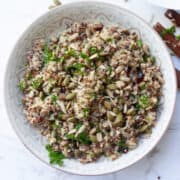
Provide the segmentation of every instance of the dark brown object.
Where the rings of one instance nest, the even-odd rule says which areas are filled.
[[[156,23],[158,24],[154,25],[154,29],[159,33],[169,48],[179,57],[180,57],[180,40],[177,40],[175,36],[168,33],[167,33],[162,36],[162,32],[166,30],[165,29],[160,23]]]
[[[176,69],[177,82],[178,87],[180,90],[180,71]]]
[[[99,24],[94,24],[93,29],[95,31],[101,31],[103,27],[103,24],[101,23],[97,23]]]
[[[180,14],[174,10],[169,9],[165,12],[165,16],[171,20],[176,26],[180,26]]]

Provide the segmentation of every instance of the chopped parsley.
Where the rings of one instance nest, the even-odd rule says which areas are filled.
[[[144,95],[140,96],[140,97],[138,102],[140,107],[143,108],[147,108],[149,104],[149,97],[147,95]]]
[[[81,128],[82,124],[80,123],[78,123],[75,127],[76,130],[79,130]]]
[[[57,58],[55,57],[54,53],[50,50],[49,49],[47,43],[44,47],[44,55],[43,53],[44,57],[44,63],[45,65],[49,63],[51,61],[56,61]]]
[[[119,151],[123,153],[127,153],[128,149],[128,147],[124,140],[122,140],[118,142],[119,150]]]
[[[78,56],[74,49],[69,49],[69,50],[65,52],[65,57],[68,58],[73,57],[77,58]]]
[[[84,108],[83,111],[83,116],[86,117],[87,117],[90,111],[90,108]]]
[[[76,139],[74,134],[66,134],[65,136],[67,139],[75,141]]]
[[[56,95],[52,95],[51,98],[52,103],[56,103],[58,97]]]
[[[89,138],[87,133],[85,132],[83,132],[79,134],[76,139],[78,139],[76,140],[83,144],[90,144],[91,143],[90,138]]]
[[[79,143],[86,144],[90,144],[91,142],[91,141],[87,133],[85,132],[81,132],[76,138],[74,134],[66,134],[66,138],[73,141],[78,141]],[[80,128],[79,125],[78,128]]]
[[[139,48],[142,48],[143,47],[143,43],[142,40],[137,40],[136,43]]]
[[[180,40],[180,35],[177,35],[176,38],[178,40]]]
[[[155,57],[151,57],[150,60],[153,65],[156,63],[156,58]]]
[[[19,83],[19,87],[21,91],[24,91],[25,87],[26,89],[26,84],[24,80],[21,80]]]
[[[88,60],[89,58],[90,57],[86,54],[81,52],[80,55],[81,58],[86,59]]]
[[[97,47],[94,46],[89,49],[89,50],[91,54],[94,54],[98,52],[98,51]]]
[[[104,41],[109,42],[114,42],[114,38],[108,38]]]
[[[38,89],[39,89],[43,81],[44,80],[40,77],[38,78],[34,80],[33,79],[32,86],[33,88],[37,90]]]
[[[60,57],[58,61],[61,63],[63,63],[65,59],[65,57],[63,55],[61,58]]]
[[[112,73],[112,67],[110,66],[108,66],[108,71],[110,76]]]
[[[149,55],[145,54],[143,56],[143,61],[145,64],[148,60],[148,56]]]
[[[61,112],[59,112],[57,116],[57,117],[60,121],[62,118],[63,113]]]
[[[161,33],[161,35],[163,38],[166,34],[170,34],[174,36],[175,30],[176,32],[175,26],[172,26],[169,28],[164,29]]]
[[[57,129],[58,128],[60,127],[59,120],[55,120],[54,125],[53,123],[53,128]]]
[[[141,90],[145,90],[147,86],[145,85],[147,84],[142,84],[140,87]]]
[[[60,166],[64,165],[63,164],[63,159],[64,161],[65,157],[61,152],[55,151],[53,150],[51,145],[47,144],[49,145],[46,145],[46,149],[48,152],[48,153],[50,160],[51,165],[52,164],[56,164]]]
[[[71,75],[74,74],[83,74],[83,72],[84,64],[80,63],[76,63],[72,65],[67,67],[67,73],[68,71]]]

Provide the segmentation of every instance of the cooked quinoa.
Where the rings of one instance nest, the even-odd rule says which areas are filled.
[[[160,69],[156,63],[155,59],[151,54],[147,45],[145,45],[137,34],[121,27],[117,26],[111,26],[107,27],[100,23],[91,24],[83,23],[76,23],[56,37],[54,36],[47,40],[43,39],[37,39],[34,43],[32,49],[27,56],[27,66],[24,77],[20,81],[19,85],[23,93],[23,98],[24,112],[27,120],[41,132],[43,136],[46,136],[49,143],[47,147],[51,159],[51,163],[62,165],[61,159],[66,158],[74,158],[83,163],[87,163],[95,161],[103,155],[113,160],[117,159],[121,154],[137,147],[139,138],[143,134],[150,134],[152,129],[156,123],[159,100],[162,95],[162,86],[164,81]],[[56,154],[60,160],[53,158]]]

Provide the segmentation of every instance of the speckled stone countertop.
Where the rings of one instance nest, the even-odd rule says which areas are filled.
[[[6,114],[3,99],[3,86],[4,72],[8,57],[15,43],[20,35],[27,27],[33,21],[42,14],[47,11],[47,7],[51,4],[51,0],[30,0],[28,1],[18,0],[12,1],[1,1],[0,22],[1,22],[0,35],[1,42],[0,47],[1,50],[0,55],[0,112],[1,117],[0,134],[0,179],[11,180],[72,180],[102,180],[106,177],[106,180],[161,180],[180,180],[180,92],[178,92],[176,106],[171,124],[168,130],[160,142],[153,151],[140,161],[128,168],[117,173],[104,176],[96,176],[92,177],[78,176],[66,174],[53,169],[45,165],[28,152],[17,137],[11,127]],[[143,18],[152,25],[158,21],[167,26],[171,25],[170,21],[163,16],[165,9],[151,5],[144,0],[105,0],[103,1],[117,4],[134,12]],[[180,69],[180,59],[172,57],[176,67]],[[71,2],[74,0],[63,0],[63,4]]]

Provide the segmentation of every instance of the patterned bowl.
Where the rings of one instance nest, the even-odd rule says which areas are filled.
[[[29,125],[23,113],[23,108],[21,102],[22,95],[17,85],[18,83],[18,79],[23,75],[24,69],[24,65],[26,61],[26,53],[31,48],[33,40],[40,38],[47,38],[53,34],[63,30],[72,23],[85,21],[90,22],[100,21],[106,25],[111,24],[118,24],[127,28],[136,30],[139,35],[149,46],[152,53],[157,59],[165,79],[165,84],[163,88],[163,92],[164,94],[162,106],[158,115],[158,119],[156,127],[154,128],[151,137],[146,139],[141,139],[137,148],[124,155],[123,155],[116,160],[112,161],[102,157],[101,159],[96,162],[84,165],[73,159],[66,159],[63,167],[53,166],[58,169],[67,172],[82,175],[98,175],[115,172],[133,164],[142,158],[154,148],[165,132],[169,124],[174,108],[176,96],[176,79],[173,65],[171,61],[170,56],[164,44],[154,30],[141,19],[134,14],[117,6],[100,2],[88,1],[90,2],[77,2],[61,6],[45,14],[36,20],[23,34],[16,44],[10,57],[8,62],[5,79],[5,100],[7,112],[12,126],[23,143],[34,155],[45,163],[49,164],[49,160],[45,148],[46,140],[38,133],[36,129]]]

